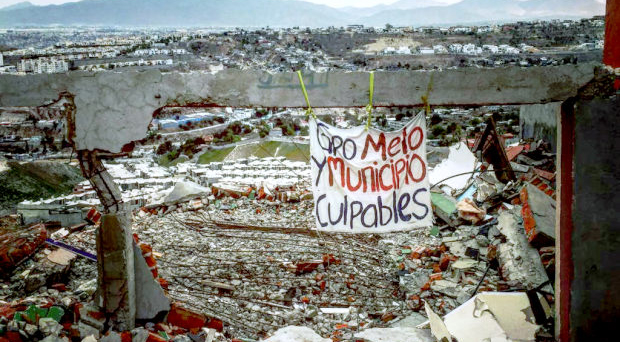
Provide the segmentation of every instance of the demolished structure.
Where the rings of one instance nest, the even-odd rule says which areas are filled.
[[[92,78],[101,84],[122,85],[106,95],[102,103],[87,105],[93,95],[62,95],[69,99],[66,114],[69,140],[74,144],[83,173],[94,188],[102,208],[101,220],[91,220],[90,237],[78,229],[64,237],[69,247],[82,240],[79,255],[94,256],[83,249],[96,250],[97,284],[83,282],[72,294],[64,294],[62,283],[43,288],[46,279],[36,272],[44,258],[60,266],[71,264],[69,255],[42,248],[30,259],[20,264],[24,257],[34,253],[10,253],[12,266],[22,271],[12,276],[15,284],[33,278],[44,279],[41,294],[2,303],[2,328],[12,340],[43,338],[52,341],[66,338],[139,341],[176,340],[380,340],[389,334],[409,340],[532,340],[551,336],[548,304],[552,301],[560,314],[555,318],[561,322],[568,314],[562,304],[571,287],[554,292],[548,280],[557,279],[556,288],[565,287],[567,279],[551,277],[555,257],[548,241],[566,238],[566,231],[552,236],[549,216],[555,169],[534,169],[553,162],[542,144],[524,145],[511,168],[524,170],[509,179],[487,172],[495,167],[483,148],[481,159],[473,158],[471,174],[462,186],[439,187],[432,198],[437,223],[430,229],[384,236],[325,235],[312,231],[311,208],[302,197],[290,203],[275,198],[251,199],[249,194],[208,198],[198,210],[179,204],[186,196],[175,196],[167,210],[140,209],[134,214],[101,160],[131,149],[131,142],[142,137],[154,109],[170,99],[190,104],[194,99],[183,99],[171,84],[199,84],[190,81],[194,77],[207,80],[199,83],[203,101],[205,85],[213,92],[212,101],[238,102],[231,104],[300,106],[302,104],[285,89],[276,94],[267,89],[241,91],[231,98],[229,87],[245,87],[244,77],[256,77],[250,72],[232,75],[140,74],[152,87],[134,87],[111,74],[76,80],[68,75],[47,92],[92,88]],[[430,104],[502,103],[521,104],[565,99],[585,95],[578,91],[591,82],[610,88],[609,78],[594,80],[594,65],[529,71],[507,69],[497,73],[479,70],[474,76],[480,81],[475,99],[458,78],[462,71],[437,72],[435,88],[444,89]],[[427,73],[385,76],[398,86],[390,89],[386,104],[419,104],[416,84],[428,83]],[[346,83],[358,83],[361,75],[339,74],[334,83],[317,95],[326,107],[346,97],[344,105],[360,106],[361,98],[347,96],[341,85]],[[29,82],[15,81],[2,100],[31,103],[46,94],[25,100],[15,94]],[[247,213],[272,214],[280,220],[277,227],[262,224]],[[132,108],[130,122],[124,130],[109,129]],[[521,83],[514,88],[501,82],[507,73],[515,73]],[[560,201],[565,201],[570,182],[561,181]],[[285,325],[310,325],[318,333]],[[606,110],[617,103],[608,100],[599,105]],[[567,217],[562,208],[557,222],[566,223]],[[198,187],[180,186],[177,193]],[[128,106],[110,111],[112,104]],[[398,90],[403,85],[414,95]],[[565,264],[557,264],[560,272],[565,272]],[[82,306],[75,296],[91,304]],[[256,222],[239,222],[239,216]],[[184,303],[170,303],[168,297]],[[472,327],[484,325],[485,329],[475,330]]]

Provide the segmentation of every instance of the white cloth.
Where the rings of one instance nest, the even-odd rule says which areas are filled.
[[[310,141],[312,180],[317,228],[323,231],[361,233],[379,233],[408,230],[432,225],[432,214],[426,156],[426,130],[425,115],[419,114],[400,130],[392,132],[385,132],[372,128],[367,131],[364,126],[343,129],[337,128],[315,119],[310,120]]]

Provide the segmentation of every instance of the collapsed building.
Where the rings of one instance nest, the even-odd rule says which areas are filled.
[[[198,95],[208,83],[212,100],[232,105],[299,106],[303,104],[288,87],[276,92],[251,86],[258,77],[249,71],[229,74],[161,74],[150,79],[142,74],[100,74],[85,80],[69,74],[33,98],[22,99],[20,89],[30,87],[30,82],[11,77],[11,88],[3,87],[3,101],[33,103],[68,90],[75,106],[68,108],[69,136],[76,148],[83,172],[96,191],[103,209],[101,220],[91,220],[91,228],[74,227],[57,235],[67,242],[47,241],[82,256],[75,264],[96,259],[98,277],[78,284],[49,283],[39,271],[69,265],[74,257],[51,247],[36,249],[47,232],[39,225],[31,235],[17,236],[9,231],[5,241],[13,241],[3,254],[18,270],[3,291],[6,301],[2,307],[7,336],[15,340],[25,338],[67,339],[138,340],[253,340],[279,341],[305,338],[319,341],[392,340],[422,341],[527,340],[553,338],[550,302],[555,310],[556,333],[564,342],[588,335],[606,337],[594,329],[609,320],[595,321],[613,313],[613,266],[602,262],[594,280],[599,288],[589,290],[611,296],[610,302],[586,300],[584,267],[597,263],[587,247],[599,248],[597,254],[614,255],[618,250],[613,238],[601,247],[600,233],[614,235],[613,217],[602,216],[603,225],[592,225],[588,217],[602,211],[595,206],[609,200],[609,192],[596,187],[605,179],[615,185],[617,178],[608,179],[609,171],[589,175],[576,167],[581,161],[618,163],[612,151],[590,149],[603,146],[589,137],[596,132],[598,140],[613,139],[617,107],[615,76],[593,64],[546,68],[436,72],[430,106],[473,103],[524,104],[562,101],[558,175],[542,166],[548,164],[548,150],[538,144],[520,145],[509,154],[491,127],[475,145],[476,154],[461,149],[463,159],[471,160],[471,174],[463,183],[440,187],[441,179],[434,183],[433,209],[438,223],[432,229],[381,236],[355,236],[319,233],[302,224],[313,210],[300,198],[298,203],[244,196],[225,196],[188,214],[187,208],[177,203],[164,211],[140,210],[134,215],[123,199],[121,191],[99,158],[107,152],[118,153],[147,130],[153,110],[178,94],[172,84],[183,84],[187,103],[192,101],[190,88],[200,83]],[[429,84],[429,73],[384,74],[393,86],[384,94],[386,104],[420,104],[420,84]],[[323,106],[360,106],[363,96],[350,93],[342,84],[363,84],[364,75],[334,73],[327,88],[317,90],[315,99]],[[100,103],[81,91],[105,84],[115,85]],[[448,173],[452,157],[448,156],[445,168],[438,164],[432,171],[447,170],[441,178],[455,179],[460,174]],[[554,176],[558,181],[557,206],[549,192]],[[586,196],[589,203],[572,196],[597,188],[596,196]],[[120,117],[130,122],[124,130],[111,130]],[[40,291],[39,295],[11,297],[27,289]],[[262,224],[259,213],[277,225]],[[514,85],[503,82],[510,76],[520,81]],[[291,75],[281,75],[279,81],[286,85]],[[112,102],[124,110],[109,110]],[[230,88],[241,88],[236,98]],[[581,237],[580,247],[570,241]],[[556,274],[553,286],[549,274]],[[278,328],[292,324],[306,326]],[[133,76],[140,85],[130,84]]]

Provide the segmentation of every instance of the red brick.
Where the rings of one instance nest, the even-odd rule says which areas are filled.
[[[121,337],[121,342],[132,342],[132,335],[130,331],[124,331],[120,333]]]
[[[9,320],[12,320],[15,313],[15,312],[19,311],[15,308],[14,308],[7,304],[1,307],[0,308],[0,317],[5,317]]]
[[[431,282],[437,280],[441,280],[442,278],[442,273],[434,273],[432,274],[431,274],[430,278],[429,278]]]
[[[444,271],[448,268],[450,262],[452,261],[456,261],[457,259],[456,257],[450,254],[444,253],[441,257],[439,265],[441,270]]]
[[[206,326],[209,328],[214,329],[219,332],[222,332],[223,330],[223,321],[220,320],[215,318],[210,318]]]
[[[66,285],[62,283],[56,283],[51,286],[52,288],[58,290],[60,292],[65,292],[66,290]]]
[[[323,260],[313,260],[309,261],[301,261],[296,264],[296,269],[295,273],[299,275],[300,274],[308,273],[314,271],[318,266],[323,264]]]
[[[187,329],[191,331],[196,331],[206,325],[207,317],[201,314],[193,312],[178,305],[178,303],[174,303],[171,308],[170,312],[168,313],[167,322],[172,325],[173,325]]]
[[[430,289],[430,282],[428,282],[421,287],[421,291],[426,291]]]
[[[23,341],[19,333],[14,331],[7,331],[4,337],[10,342],[23,342]]]

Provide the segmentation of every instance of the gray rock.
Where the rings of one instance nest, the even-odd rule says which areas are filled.
[[[100,340],[100,342],[121,342],[121,336],[117,332],[111,331],[107,334],[109,335],[103,336]]]
[[[417,312],[415,312],[398,321],[391,324],[392,327],[399,328],[399,327],[406,328],[414,328],[420,324],[428,320],[427,319],[427,318],[421,314]]]
[[[489,244],[489,239],[485,236],[481,235],[477,235],[476,238],[475,238],[478,245],[478,246],[483,247],[487,247]]]
[[[78,328],[80,333],[80,337],[84,339],[92,335],[95,339],[99,338],[100,334],[99,330],[89,325],[82,322],[78,322]]]
[[[148,339],[149,335],[149,332],[145,329],[141,327],[131,330],[132,336],[132,342],[144,342]]]
[[[35,335],[38,331],[38,327],[35,325],[30,324],[26,324],[24,328],[24,331],[30,336],[31,336]]]
[[[57,322],[52,318],[48,317],[44,317],[39,319],[38,325],[41,332],[46,335],[57,335],[62,331],[63,327]]]
[[[48,336],[42,340],[40,341],[43,342],[69,342],[69,339],[66,337],[60,337],[56,335],[50,335]]]
[[[192,342],[192,340],[186,335],[176,335],[172,340],[172,342]]]

